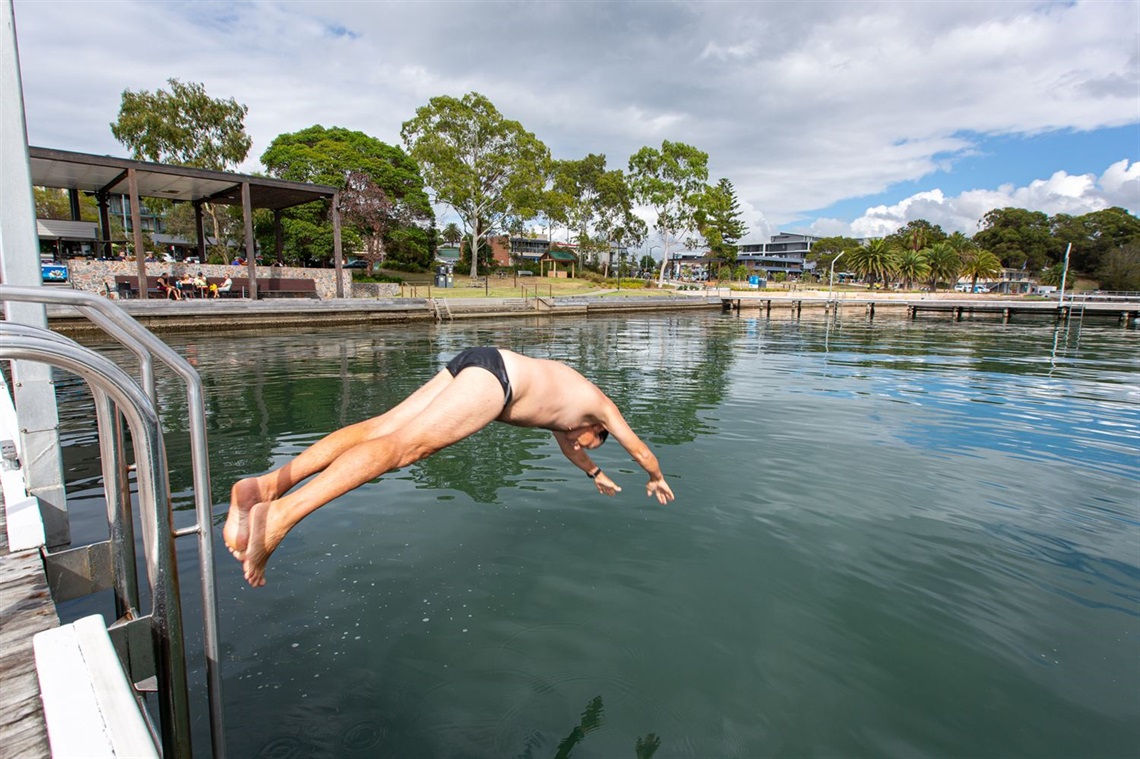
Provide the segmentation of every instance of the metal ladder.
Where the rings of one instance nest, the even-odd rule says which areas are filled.
[[[174,539],[196,534],[203,605],[203,637],[213,757],[225,757],[224,727],[211,528],[212,513],[202,385],[198,374],[187,361],[107,299],[89,293],[33,287],[0,286],[0,301],[22,301],[74,307],[137,357],[139,372],[138,382],[109,358],[47,329],[0,321],[0,359],[40,362],[71,372],[86,380],[94,398],[110,539],[99,543],[56,552],[42,551],[49,585],[57,602],[108,589],[114,590],[117,620],[107,629],[143,714],[147,715],[144,692],[156,690],[158,702],[158,737],[164,759],[191,757],[189,691]],[[158,415],[153,360],[157,359],[175,372],[186,386],[196,523],[180,530],[174,529],[165,449]],[[149,609],[140,609],[138,579],[136,575],[134,520],[124,447],[123,421],[130,431],[136,475],[139,516],[149,592]]]

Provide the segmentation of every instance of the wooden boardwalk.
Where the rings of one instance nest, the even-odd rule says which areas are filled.
[[[1062,321],[1068,318],[1090,316],[1115,319],[1120,324],[1128,326],[1140,319],[1140,302],[1132,300],[1067,301],[1063,306],[1054,301],[1039,301],[995,298],[973,299],[914,299],[861,297],[853,298],[800,297],[787,295],[773,296],[751,294],[743,295],[720,296],[721,306],[725,313],[750,308],[760,309],[769,315],[774,308],[790,309],[794,317],[800,315],[804,307],[821,308],[826,312],[856,308],[865,310],[869,318],[873,318],[877,309],[905,309],[908,316],[914,318],[923,313],[950,314],[956,321],[972,315],[995,315],[1007,323],[1016,315],[1035,315]]]
[[[45,725],[35,664],[32,640],[36,633],[59,626],[56,610],[48,589],[39,550],[29,550],[13,553],[9,551],[5,513],[0,497],[0,759],[32,759],[51,756]]]

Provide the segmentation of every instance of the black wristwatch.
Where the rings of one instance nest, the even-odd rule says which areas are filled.
[[[593,472],[586,473],[590,479],[593,479],[602,472],[601,466],[595,468]]]

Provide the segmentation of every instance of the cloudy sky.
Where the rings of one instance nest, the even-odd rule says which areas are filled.
[[[434,95],[480,92],[548,145],[556,159],[604,153],[611,167],[623,167],[638,148],[668,140],[687,142],[709,153],[711,182],[725,176],[735,184],[754,242],[780,230],[863,236],[889,233],[917,217],[972,235],[986,210],[1007,206],[1077,214],[1117,205],[1140,215],[1140,3],[1136,0],[1077,2],[588,2],[395,2],[14,0],[30,144],[123,157],[128,153],[109,133],[124,89],[163,89],[169,77],[203,83],[211,97],[233,98],[249,107],[246,125],[254,144],[244,171],[260,170],[259,157],[276,135],[318,124],[355,129],[398,145],[400,126]]]

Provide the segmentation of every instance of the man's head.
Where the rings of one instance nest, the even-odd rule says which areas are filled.
[[[566,432],[566,436],[570,441],[578,447],[589,450],[597,448],[603,444],[609,436],[609,433],[602,424],[593,424],[573,429]]]

